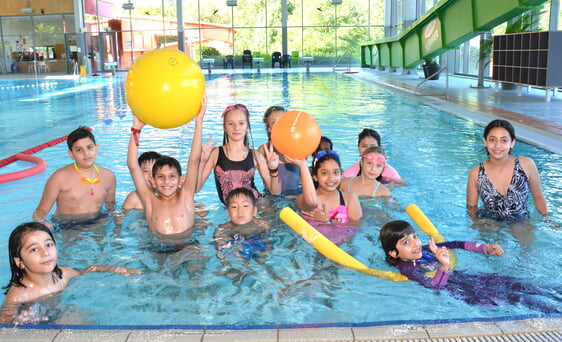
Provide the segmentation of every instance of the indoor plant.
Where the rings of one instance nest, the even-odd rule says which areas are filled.
[[[440,74],[436,72],[442,69],[441,68],[439,64],[432,58],[426,58],[424,59],[424,63],[422,66],[424,73],[425,78],[429,80],[438,80]],[[429,77],[432,76],[431,78]]]

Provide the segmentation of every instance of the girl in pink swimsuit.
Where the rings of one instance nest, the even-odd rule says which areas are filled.
[[[344,178],[341,183],[340,189],[353,192],[359,196],[380,197],[390,197],[390,193],[386,187],[377,180],[381,174],[386,165],[386,157],[384,151],[379,147],[369,147],[364,152],[360,162],[362,171],[360,175],[349,178]]]
[[[296,203],[301,215],[319,231],[334,243],[341,243],[348,240],[355,235],[356,226],[362,216],[362,209],[357,195],[351,192],[339,190],[341,179],[341,166],[338,154],[333,151],[319,151],[313,163],[312,176],[307,172],[301,172],[302,178],[303,193],[297,197]],[[301,163],[300,168],[306,168],[306,160]]]
[[[358,148],[360,155],[363,155],[365,150],[370,147],[381,147],[381,142],[380,135],[375,130],[366,128],[358,135]],[[380,175],[377,179],[380,182],[384,184],[386,183],[401,184],[405,183],[398,173],[393,167],[386,163]],[[342,176],[348,178],[360,175],[362,171],[360,162],[358,162],[345,170]]]

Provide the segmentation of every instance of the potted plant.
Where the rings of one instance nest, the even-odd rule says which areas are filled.
[[[442,69],[441,68],[439,64],[432,58],[426,58],[424,59],[424,63],[422,66],[424,73],[425,78],[429,80],[438,80],[440,74],[437,72]]]

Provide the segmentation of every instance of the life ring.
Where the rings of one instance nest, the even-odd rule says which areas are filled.
[[[26,169],[14,172],[3,174],[0,175],[0,183],[3,183],[12,181],[31,176],[41,172],[45,169],[47,165],[45,161],[41,158],[36,156],[28,155],[21,153],[19,153],[13,156],[14,161],[17,160],[28,162],[36,164],[36,165]]]
[[[37,165],[28,169],[6,174],[0,176],[0,183],[8,182],[37,174],[46,168],[46,162],[42,159],[38,157],[30,156],[32,154],[67,140],[68,135],[65,135],[21,152],[4,159],[0,160],[0,168],[10,164],[18,160],[35,163]],[[87,130],[91,131],[92,127],[86,127]]]
[[[293,210],[289,207],[285,207],[280,211],[279,215],[281,219],[306,241],[327,258],[348,268],[353,269],[365,274],[391,281],[407,281],[410,279],[399,273],[390,271],[371,269],[344,251],[320,233]],[[424,232],[434,238],[438,242],[445,242],[444,238],[423,212],[414,204],[410,204],[406,209],[407,213]],[[451,270],[456,264],[456,259],[450,251]]]

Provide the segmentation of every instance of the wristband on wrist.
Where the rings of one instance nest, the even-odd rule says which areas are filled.
[[[131,131],[133,135],[133,136],[136,146],[139,146],[139,134],[141,133],[141,129],[137,129],[133,127],[131,127]]]

